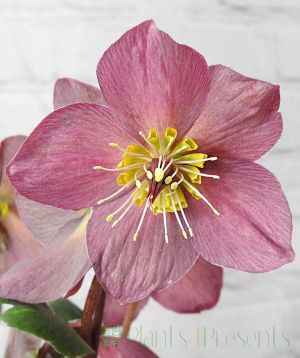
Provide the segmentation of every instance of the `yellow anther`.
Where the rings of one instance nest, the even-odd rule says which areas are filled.
[[[99,170],[103,169],[103,167],[98,165],[96,166],[94,166],[93,169],[95,170]]]
[[[117,147],[120,146],[116,143],[109,143],[109,146],[113,147]]]
[[[9,212],[9,205],[6,203],[0,203],[0,216],[7,216]]]
[[[146,175],[149,180],[152,180],[153,176],[152,172],[150,171],[146,171]]]
[[[163,169],[159,168],[156,168],[155,171],[155,181],[158,182],[162,181],[164,177],[164,173]]]
[[[106,219],[107,222],[111,222],[114,216],[115,215],[111,214],[107,216]]]
[[[179,184],[177,183],[179,182],[173,182],[171,185],[171,189],[174,190],[176,190],[177,189]]]
[[[172,178],[173,177],[169,176],[167,177],[166,177],[164,182],[165,182],[166,185],[170,184],[172,182]]]

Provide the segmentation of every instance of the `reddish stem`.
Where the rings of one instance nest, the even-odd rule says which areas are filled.
[[[85,304],[81,320],[81,335],[92,348],[97,352],[101,330],[104,309],[105,299],[105,292],[99,283],[95,275],[90,288],[88,294]]]

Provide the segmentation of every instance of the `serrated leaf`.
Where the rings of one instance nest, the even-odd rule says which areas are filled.
[[[59,317],[66,321],[70,321],[80,319],[82,314],[82,313],[81,309],[70,301],[68,300],[67,300],[62,299],[51,302],[49,302],[48,305]]]
[[[58,352],[65,356],[74,357],[81,356],[93,353],[93,351],[81,337],[62,319],[56,315],[46,306],[48,308],[41,307],[35,308],[40,305],[36,305],[20,304],[6,311],[0,316],[0,320],[4,322],[9,326],[29,333],[41,338],[42,339],[49,342]]]

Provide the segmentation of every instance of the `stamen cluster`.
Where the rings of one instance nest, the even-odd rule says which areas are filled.
[[[132,239],[136,240],[146,214],[148,209],[155,215],[162,214],[165,232],[165,241],[168,242],[168,236],[167,213],[174,213],[184,238],[187,239],[187,235],[179,214],[180,213],[184,223],[191,237],[193,236],[193,231],[189,224],[184,211],[188,206],[184,193],[188,193],[197,200],[202,199],[213,211],[218,216],[218,212],[198,189],[197,184],[201,184],[201,177],[207,177],[215,179],[220,179],[217,175],[206,174],[201,172],[200,169],[204,168],[205,162],[217,160],[217,157],[209,157],[205,154],[197,152],[198,144],[191,138],[185,138],[180,141],[176,141],[177,135],[176,129],[172,128],[167,128],[163,138],[159,136],[156,130],[151,129],[146,137],[143,132],[139,133],[145,142],[145,146],[133,144],[129,146],[125,149],[120,147],[117,143],[109,143],[110,146],[119,149],[122,153],[122,159],[115,168],[107,168],[98,165],[93,167],[96,170],[104,170],[114,172],[121,172],[117,178],[117,184],[122,187],[111,195],[98,201],[99,205],[109,200],[124,190],[132,187],[133,189],[123,204],[112,213],[107,216],[106,221],[111,222],[119,212],[119,217],[112,222],[112,228],[127,214],[134,204],[144,209],[143,210],[138,227]]]

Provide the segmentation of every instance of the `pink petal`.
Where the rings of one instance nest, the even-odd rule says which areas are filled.
[[[75,285],[84,275],[89,270],[90,266],[86,251],[85,230],[86,221],[71,235],[62,241],[59,237],[50,245],[41,250],[38,254],[31,258],[21,261],[0,277],[0,297],[19,300],[30,303],[39,303],[54,300],[61,297]]]
[[[91,103],[100,104],[105,104],[103,96],[100,89],[88,84],[69,78],[62,78],[56,81],[54,91],[54,97],[53,101],[55,109],[74,103],[79,102]]]
[[[40,339],[32,335],[13,329],[11,329],[9,336],[5,354],[5,358],[19,358],[30,357],[32,353],[34,353],[38,350],[42,343]]]
[[[175,127],[183,133],[190,128],[200,113],[204,104],[208,89],[209,83],[208,69],[205,59],[193,49],[175,42],[165,33],[157,29],[153,21],[146,21],[128,31],[114,44],[105,52],[98,65],[97,72],[98,79],[105,98],[111,108],[136,126],[140,130],[146,131],[152,128],[164,131],[168,126]]]
[[[122,304],[140,300],[150,295],[153,291],[165,288],[178,279],[188,271],[196,260],[198,255],[193,247],[191,240],[185,240],[179,229],[174,215],[168,215],[168,224],[170,241],[167,245],[164,240],[164,228],[162,215],[156,217],[148,210],[136,242],[132,240],[137,229],[142,213],[142,209],[134,205],[125,218],[114,228],[104,219],[120,205],[120,200],[101,207],[94,209],[92,217],[88,225],[88,252],[96,274],[99,280],[109,295]]]
[[[5,169],[8,164],[15,155],[25,140],[26,138],[27,137],[20,135],[16,136],[12,136],[7,138],[0,143],[0,185],[5,184],[9,185],[9,182],[7,178]]]
[[[191,200],[187,212],[195,234],[193,241],[196,248],[205,259],[214,264],[250,272],[262,272],[271,270],[293,260],[294,254],[291,245],[292,219],[289,206],[279,183],[273,174],[258,164],[248,161],[229,160],[221,159],[218,164],[210,165],[209,172],[220,176],[220,180],[206,179],[200,189],[202,193],[214,206],[220,212],[220,216],[214,215],[208,206],[201,200]]]
[[[211,155],[252,160],[256,160],[272,148],[281,135],[282,129],[282,119],[281,115],[278,111],[280,100],[279,87],[266,82],[261,81],[243,76],[227,67],[218,65],[210,67],[211,81],[210,89],[205,107],[189,134],[194,138],[201,147],[201,151]]]
[[[15,199],[18,211],[22,219],[38,241],[44,244],[50,244],[57,236],[59,232],[62,239],[71,233],[85,214],[85,210],[65,210],[42,204],[30,200],[17,193]],[[62,230],[66,234],[62,236]]]
[[[158,356],[151,351],[145,346],[135,341],[127,339],[120,339],[116,337],[102,337],[102,341],[98,350],[97,358],[158,358]]]
[[[216,305],[219,299],[222,286],[223,272],[222,268],[213,265],[203,259],[200,256],[197,261],[190,271],[182,278],[173,285],[161,291],[152,294],[153,298],[166,308],[181,313],[196,313],[211,308]]]
[[[105,327],[113,327],[120,326],[122,325],[127,311],[129,307],[129,304],[122,305],[115,301],[108,295],[106,295],[106,297],[104,311],[103,323]],[[136,318],[141,310],[146,304],[148,302],[148,298],[147,298],[138,302],[135,313],[134,318]]]
[[[41,247],[34,239],[31,233],[26,226],[18,216],[12,210],[8,215],[0,218],[0,234],[7,235],[8,243],[7,251],[1,252],[0,250],[0,275],[7,271],[19,261],[25,258],[33,257],[41,248]]]
[[[68,209],[78,209],[94,206],[99,199],[112,193],[118,188],[115,179],[117,175],[106,171],[92,169],[96,165],[102,165],[108,167],[114,167],[120,159],[120,152],[115,148],[109,147],[109,142],[116,142],[123,146],[137,142],[129,133],[130,129],[114,119],[107,108],[93,104],[74,104],[62,108],[48,115],[27,139],[17,155],[8,167],[8,173],[12,182],[20,193],[29,199],[50,205]],[[137,137],[139,133],[134,133]]]

